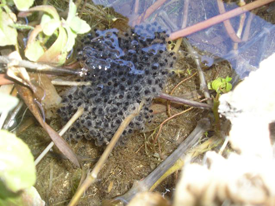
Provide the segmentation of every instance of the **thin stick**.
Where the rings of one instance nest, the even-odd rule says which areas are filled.
[[[84,110],[84,108],[83,107],[79,107],[77,111],[73,116],[60,131],[59,134],[61,136],[65,133],[74,122],[83,114]],[[35,165],[37,165],[49,151],[54,145],[54,142],[51,142],[44,150],[36,159],[35,161]]]
[[[199,56],[197,52],[192,46],[189,41],[185,38],[184,37],[183,42],[186,46],[189,53],[191,54],[194,61],[196,65],[198,74],[199,75],[200,83],[200,89],[203,93],[205,97],[206,99],[207,97],[207,102],[210,106],[212,102],[211,101],[209,92],[205,78],[205,77],[200,65],[200,61]]]
[[[134,14],[138,14],[139,6],[139,0],[135,0],[134,9]]]
[[[254,19],[255,15],[255,14],[251,12],[249,15],[246,25],[243,35],[243,36],[242,40],[245,41],[247,41],[249,37],[251,24],[253,19]]]
[[[173,33],[170,35],[170,39],[172,40],[192,34],[196,32],[207,28],[214,25],[222,22],[233,17],[237,16],[246,12],[254,9],[264,5],[275,1],[275,0],[258,0],[237,8],[227,12],[220,15],[218,15],[209,19],[196,24],[186,28]]]
[[[139,113],[143,105],[143,103],[142,101],[135,111],[125,118],[118,129],[114,135],[112,139],[97,163],[91,173],[87,177],[81,186],[74,195],[72,199],[69,204],[69,206],[73,206],[77,204],[79,200],[82,195],[88,188],[97,178],[97,176],[114,147],[118,141],[121,135],[125,129],[129,124]]]
[[[225,20],[223,23],[225,27],[226,31],[229,36],[234,42],[239,43],[243,41],[237,36],[237,35],[232,25],[231,24],[230,20]],[[226,12],[224,5],[222,0],[217,0],[217,3],[220,14],[222,14]]]
[[[181,81],[174,87],[170,93],[171,96],[174,92],[181,84],[195,76],[197,73],[196,71],[195,73],[190,76],[186,78],[185,78]]]
[[[135,22],[134,24],[137,25],[139,24],[146,19],[156,10],[166,2],[166,0],[159,0],[157,1],[152,5],[142,14],[140,16]]]
[[[182,42],[182,38],[178,39],[176,43],[174,48],[173,49],[174,52],[177,53],[179,49]]]
[[[188,20],[188,16],[189,4],[190,1],[188,0],[184,0],[183,16],[182,27],[182,29],[186,28]]]
[[[173,116],[170,117],[166,119],[161,123],[159,127],[158,132],[156,135],[155,140],[154,138],[153,144],[155,144],[160,134],[160,133],[162,130],[163,125],[167,122],[175,117],[183,114],[193,109],[193,107],[191,107],[178,113],[173,115]]]
[[[196,71],[195,73],[190,76],[186,78],[185,78],[181,81],[174,87],[170,93],[171,96],[174,92],[181,84],[195,76],[197,73]],[[171,116],[171,103],[169,102],[167,102],[167,111],[169,116]]]
[[[195,107],[203,109],[211,109],[212,107],[212,106],[208,104],[202,103],[195,101],[185,99],[177,97],[162,93],[162,94],[159,95],[160,98],[166,99],[173,102],[189,105],[193,107]]]
[[[229,141],[229,136],[226,136],[226,137],[222,146],[220,149],[218,154],[222,155],[223,152],[227,145]]]
[[[239,27],[236,33],[236,34],[241,41],[242,41],[241,39],[243,31],[246,18],[246,13],[245,13],[241,15],[240,18]],[[233,50],[237,50],[238,48],[238,44],[240,43],[235,42],[233,45]],[[240,0],[239,4],[242,6],[246,4],[244,1],[245,0]]]
[[[31,71],[40,72],[59,73],[69,74],[78,75],[83,75],[83,72],[79,70],[69,69],[57,67],[53,67],[49,65],[43,64],[34,63],[26,60],[18,60],[14,61],[14,60],[5,56],[0,56],[0,63],[8,64],[12,62],[13,62],[13,66],[25,67],[27,69]],[[16,65],[14,64],[16,61]]]
[[[57,80],[53,80],[50,82],[54,85],[63,86],[80,86],[87,85],[91,85],[91,82],[81,82],[71,81]]]

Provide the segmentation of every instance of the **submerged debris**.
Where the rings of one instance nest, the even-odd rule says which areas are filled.
[[[145,104],[140,113],[130,124],[123,133],[123,137],[134,132],[136,130],[143,130],[145,122],[152,120],[152,111],[150,107],[153,98],[159,95],[166,81],[170,67],[171,69],[176,58],[173,52],[168,52],[166,48],[166,40],[167,34],[160,26],[155,24],[151,25],[139,25],[125,33],[120,32],[116,29],[111,29],[102,31],[96,30],[86,36],[82,41],[82,47],[79,51],[79,59],[87,71],[84,81],[90,81],[91,85],[79,87],[73,87],[65,96],[62,102],[62,106],[59,110],[60,115],[66,122],[79,106],[84,106],[84,113],[69,131],[68,139],[74,139],[78,140],[84,137],[87,139],[95,139],[96,145],[100,146],[110,140],[120,125],[124,118],[130,114],[135,108],[135,103],[140,103],[144,98]]]

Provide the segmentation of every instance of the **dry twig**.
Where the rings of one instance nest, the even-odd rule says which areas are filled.
[[[13,64],[13,66],[24,67],[30,71],[36,72],[55,73],[67,74],[78,75],[80,76],[83,75],[83,71],[79,70],[68,69],[64,68],[57,67],[53,67],[49,65],[43,64],[35,63],[25,60],[20,60],[12,59],[8,57],[4,56],[0,56],[0,63],[8,64],[12,62]]]
[[[212,107],[213,106],[204,103],[196,102],[198,101],[189,100],[177,97],[162,93],[162,94],[159,95],[160,98],[166,99],[173,102],[178,103],[185,104],[190,106],[199,108],[204,109],[211,109]]]
[[[202,70],[200,65],[200,61],[199,56],[197,52],[192,46],[186,39],[183,39],[183,41],[186,46],[188,51],[191,55],[196,65],[198,74],[199,75],[200,83],[200,89],[203,93],[205,97],[206,99],[207,97],[207,102],[210,106],[212,103],[210,97],[209,91],[207,85],[204,74]]]

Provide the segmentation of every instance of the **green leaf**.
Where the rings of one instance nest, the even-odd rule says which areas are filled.
[[[232,87],[232,84],[228,83],[226,85],[225,92],[224,90],[225,93],[231,91]]]
[[[230,82],[232,79],[232,78],[227,76],[225,79],[226,82]]]
[[[25,50],[25,55],[28,59],[32,61],[36,61],[44,54],[44,50],[42,46],[41,46],[39,41],[34,41],[30,43]]]
[[[222,84],[222,79],[220,78],[218,78],[213,81],[212,82],[211,86],[213,90],[216,90],[214,91],[218,92]]]
[[[66,21],[69,23],[70,23],[72,19],[76,16],[77,8],[75,4],[74,4],[72,0],[70,0],[69,5],[69,9],[68,16]]]
[[[18,10],[23,11],[28,10],[26,9],[30,9],[28,8],[33,5],[34,1],[35,0],[14,0],[14,2]]]
[[[227,76],[226,78],[220,78],[220,77],[216,79],[209,83],[208,82],[208,87],[210,90],[214,90],[218,93],[224,93],[228,92],[232,89],[232,85],[229,83],[232,79],[232,78]]]
[[[86,23],[87,22],[83,20],[76,16],[70,21],[72,22],[69,22],[69,25],[74,32],[78,34],[82,34],[86,33],[91,30],[90,26]]]
[[[65,47],[67,43],[67,34],[64,28],[60,26],[59,28],[59,32],[58,37],[54,43],[52,45],[38,60],[40,62],[44,62],[52,64],[56,66],[62,65],[66,60],[67,52],[65,48]]]
[[[58,20],[52,19],[51,20],[46,23],[45,23],[42,25],[41,25],[43,29],[43,33],[48,36],[51,36],[56,30],[60,25],[62,23]]]
[[[6,2],[7,6],[11,7],[14,6],[14,1],[12,0],[6,0]]]
[[[10,192],[17,193],[22,190],[30,187],[35,184],[36,177],[36,173],[35,168],[34,159],[28,147],[22,140],[18,138],[13,134],[3,130],[0,130],[0,192]]]
[[[66,28],[68,39],[67,43],[65,48],[68,53],[73,47],[75,43],[75,39],[77,36],[77,34],[72,31],[71,28],[66,27]]]
[[[14,108],[18,103],[18,99],[17,98],[4,93],[0,93],[0,100],[1,98],[0,105],[0,115],[1,113],[6,111],[7,112]]]
[[[6,196],[3,198],[0,197],[0,206],[45,206],[45,203],[41,198],[35,187],[29,187],[31,188],[24,189],[22,192],[17,195],[10,196]]]
[[[42,15],[40,25],[42,26],[51,21],[53,18],[52,16],[46,13]]]
[[[10,24],[11,26],[14,22],[13,21],[8,14],[6,14],[0,7],[0,46],[15,45],[17,44],[17,33],[16,29],[9,26]]]

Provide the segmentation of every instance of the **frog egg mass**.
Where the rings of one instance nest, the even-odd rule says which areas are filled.
[[[167,34],[161,27],[155,24],[149,25],[139,25],[132,29],[126,32],[120,32],[116,29],[110,29],[102,31],[95,30],[82,39],[81,48],[78,52],[78,59],[87,72],[81,81],[91,82],[90,85],[71,88],[63,98],[62,105],[58,112],[64,122],[68,121],[81,105],[84,109],[84,113],[74,124],[68,132],[67,139],[73,139],[78,140],[85,137],[87,140],[94,139],[97,146],[108,143],[124,119],[135,110],[137,106],[142,100],[145,102],[138,116],[136,116],[123,133],[122,138],[122,143],[126,140],[127,136],[138,130],[144,130],[146,122],[151,121],[153,116],[150,108],[153,98],[158,96],[161,92],[167,79],[169,71],[172,68],[176,58],[174,53],[166,50],[166,42]]]

